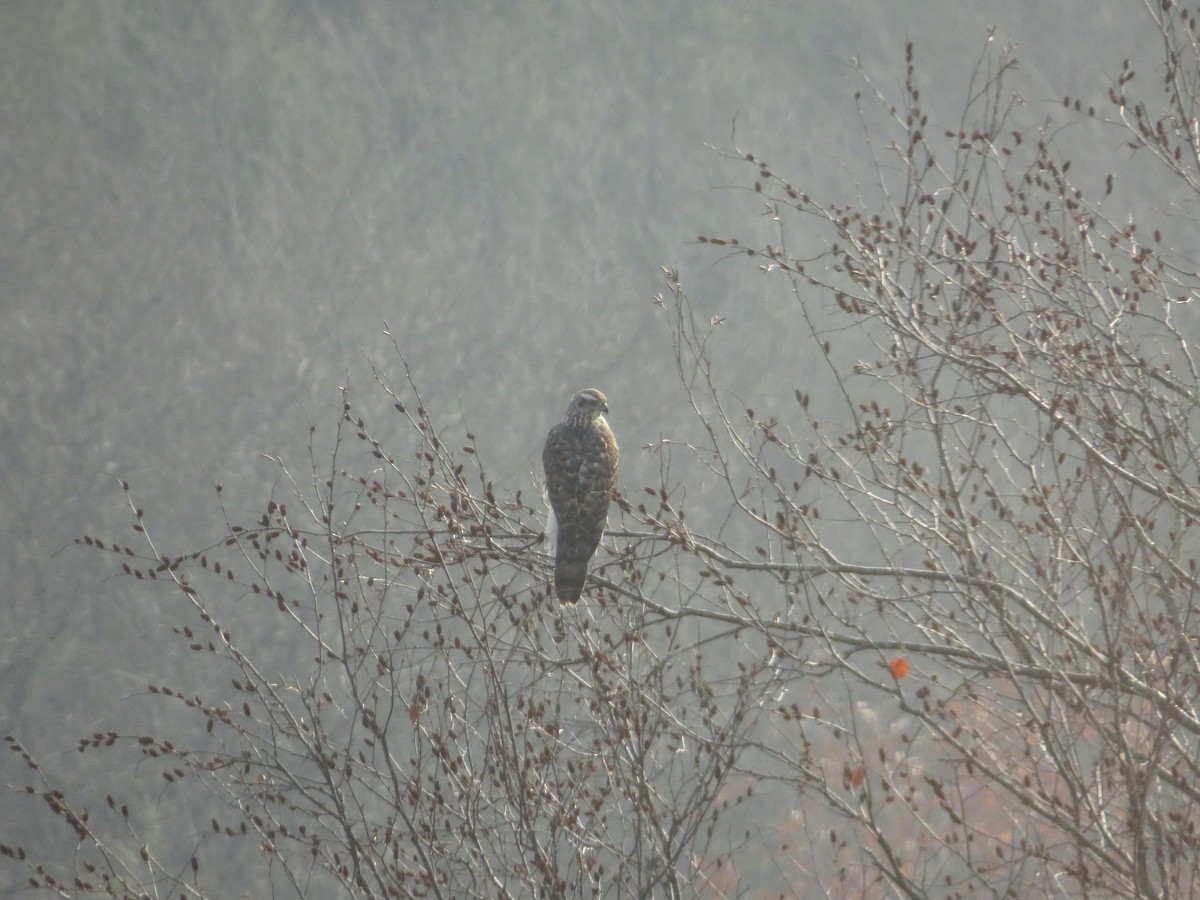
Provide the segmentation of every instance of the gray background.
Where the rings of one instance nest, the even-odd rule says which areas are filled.
[[[189,664],[154,651],[171,615],[158,595],[111,576],[115,561],[70,543],[82,533],[133,541],[117,480],[126,478],[167,550],[191,549],[221,534],[214,481],[236,510],[261,506],[279,478],[263,452],[304,463],[310,421],[327,438],[347,380],[381,427],[389,404],[370,384],[369,360],[398,375],[385,320],[442,428],[476,432],[500,494],[531,490],[540,440],[576,388],[595,383],[610,395],[627,488],[657,483],[657,461],[639,450],[685,417],[665,326],[653,303],[663,265],[677,266],[699,311],[728,317],[720,356],[727,385],[750,404],[769,406],[800,385],[819,391],[825,370],[786,352],[798,328],[785,286],[694,242],[697,234],[767,235],[756,197],[740,189],[753,175],[707,147],[738,142],[815,196],[841,201],[872,195],[872,163],[855,104],[855,56],[881,87],[899,100],[905,39],[914,39],[925,108],[952,126],[965,100],[966,78],[994,24],[998,42],[1018,42],[1022,67],[1015,80],[1036,123],[1069,93],[1100,106],[1123,56],[1153,55],[1157,40],[1140,3],[874,2],[867,3],[587,2],[405,2],[111,3],[41,1],[0,4],[0,576],[5,626],[0,633],[0,701],[4,725],[71,777],[76,738],[112,726],[130,734],[153,724],[143,687]],[[0,841],[35,843],[45,838],[8,793],[0,797]],[[1097,166],[1128,159],[1113,131],[1094,152]],[[6,753],[2,781],[20,785],[26,776]]]

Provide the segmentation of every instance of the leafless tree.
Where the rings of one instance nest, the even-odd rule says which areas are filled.
[[[1015,61],[1008,51],[985,54],[969,85],[970,102],[958,127],[934,129],[922,111],[910,45],[905,96],[889,110],[895,136],[879,149],[880,209],[821,203],[746,153],[778,238],[764,246],[713,238],[787,279],[840,386],[833,426],[815,416],[804,394],[795,426],[710,405],[705,421],[734,502],[765,538],[756,570],[770,572],[789,601],[789,622],[810,622],[820,639],[778,650],[798,673],[823,669],[781,714],[795,745],[775,744],[769,777],[797,783],[845,821],[828,839],[837,861],[824,877],[879,878],[906,895],[985,893],[1040,896],[1192,896],[1200,883],[1197,849],[1197,577],[1198,435],[1194,259],[1103,202],[1114,191],[1112,174],[1091,193],[1070,179],[1071,162],[1056,155],[1057,120],[1027,129],[1006,83]],[[1166,65],[1158,104],[1130,95],[1131,63],[1116,74],[1105,111],[1065,98],[1066,117],[1098,121],[1145,165],[1172,180],[1182,209],[1195,203],[1199,162],[1196,17],[1167,3],[1151,12],[1162,36]],[[719,398],[702,332],[676,292],[679,345],[706,398]],[[799,216],[816,218],[831,241],[810,257],[787,245],[788,227]],[[827,342],[849,326],[873,345],[872,356],[849,365]],[[868,702],[873,725],[889,707],[888,727],[867,728],[854,700]]]
[[[776,411],[736,408],[721,384],[719,323],[696,312],[673,270],[660,301],[699,437],[661,442],[664,480],[620,495],[585,604],[563,609],[548,592],[542,504],[493,485],[472,434],[449,435],[422,404],[413,380],[376,377],[411,445],[404,453],[387,446],[347,392],[330,464],[316,447],[304,477],[277,461],[293,492],[199,551],[163,553],[127,488],[139,543],[82,539],[119,557],[130,578],[161,581],[186,603],[175,637],[227,675],[228,689],[206,697],[181,684],[149,687],[200,724],[186,740],[98,732],[80,743],[89,754],[133,747],[169,781],[201,782],[224,807],[182,865],[162,860],[119,799],[90,814],[56,787],[15,737],[8,743],[37,770],[29,789],[80,839],[79,856],[56,866],[21,847],[0,846],[38,885],[66,894],[207,894],[205,876],[230,842],[253,841],[276,892],[393,896],[743,896],[753,893],[1188,897],[1200,890],[1197,536],[1200,515],[1194,259],[1116,208],[1113,177],[1077,186],[1057,140],[1064,121],[1086,121],[1175,185],[1182,210],[1200,194],[1200,53],[1194,16],[1167,3],[1148,10],[1162,35],[1164,67],[1154,100],[1131,94],[1132,66],[1117,71],[1106,109],[1066,100],[1058,116],[1031,127],[1010,84],[1012,52],[989,48],[972,74],[961,122],[938,128],[923,113],[911,46],[902,100],[876,95],[888,124],[864,113],[865,136],[877,153],[878,200],[835,205],[815,199],[752,154],[741,153],[774,235],[768,240],[702,238],[784,282],[810,335],[796,357],[822,360],[836,389]],[[294,653],[288,670],[245,632],[266,616]],[[722,501],[689,504],[687,472],[720,486]],[[817,229],[818,246],[792,247],[790,234]],[[868,348],[857,361],[836,345]]]

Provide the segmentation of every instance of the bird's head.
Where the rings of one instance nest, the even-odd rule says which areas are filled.
[[[567,417],[575,419],[589,419],[607,413],[609,409],[606,396],[597,388],[587,388],[575,394],[567,411]]]

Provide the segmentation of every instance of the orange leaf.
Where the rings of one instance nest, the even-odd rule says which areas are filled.
[[[865,766],[861,766],[851,771],[849,779],[851,787],[856,788],[865,780],[866,772]]]
[[[909,664],[907,660],[902,658],[897,657],[892,659],[889,664],[890,671],[894,678],[899,679],[904,677],[908,674],[909,668]]]

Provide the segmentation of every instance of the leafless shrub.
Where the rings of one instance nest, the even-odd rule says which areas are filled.
[[[746,675],[707,671],[702,642],[679,639],[672,620],[639,603],[639,545],[657,539],[646,531],[599,572],[593,613],[562,607],[548,593],[541,506],[495,496],[471,434],[449,447],[410,384],[405,397],[384,385],[417,448],[404,459],[389,455],[345,397],[333,468],[293,483],[294,499],[270,503],[246,525],[232,519],[222,542],[181,556],[161,553],[140,509],[129,499],[143,550],[86,537],[80,541],[118,555],[127,576],[162,581],[187,601],[192,620],[175,628],[176,637],[228,675],[229,691],[211,699],[174,685],[150,685],[149,694],[186,706],[202,724],[209,745],[200,751],[148,736],[93,735],[79,744],[88,753],[129,744],[161,764],[165,780],[198,779],[227,801],[227,818],[214,818],[203,851],[217,853],[221,841],[249,837],[296,894],[308,894],[316,870],[352,893],[373,896],[688,895],[727,854],[713,828],[719,808],[738,801],[728,782],[745,742],[742,721],[762,708],[762,685]],[[148,856],[132,860],[94,835],[47,783],[35,788],[92,853],[81,888],[135,895],[148,883],[204,893],[198,878],[170,873]],[[268,669],[258,648],[243,646],[231,619],[275,615],[281,642],[298,644],[308,664],[285,674]],[[52,889],[70,882],[39,868],[34,881]]]
[[[766,211],[778,225],[778,242],[752,248],[741,240],[705,238],[787,278],[841,387],[834,427],[816,417],[803,394],[796,415],[734,417],[715,403],[703,404],[715,454],[754,490],[755,505],[732,498],[768,539],[766,557],[795,618],[819,624],[824,641],[806,643],[794,663],[833,670],[806,688],[816,699],[778,710],[801,738],[762,775],[800,783],[846,821],[831,837],[836,860],[822,881],[846,869],[875,874],[909,896],[982,892],[1040,895],[1189,896],[1197,889],[1197,653],[1198,414],[1191,300],[1197,288],[1195,262],[1164,245],[1160,234],[1105,209],[1113,176],[1091,193],[1071,180],[1071,162],[1056,155],[1055,121],[1033,130],[1020,125],[1005,81],[1015,62],[1008,52],[986,55],[969,86],[970,103],[958,128],[934,128],[922,111],[910,46],[905,100],[889,108],[896,136],[880,153],[881,210],[820,203],[747,153]],[[1105,114],[1066,99],[1069,114],[1106,117],[1148,166],[1159,165],[1194,200],[1197,168],[1195,19],[1166,5],[1159,21],[1169,61],[1160,111],[1126,95],[1133,72],[1127,62],[1117,76]],[[698,390],[720,397],[702,333],[677,287],[673,299],[685,366],[704,374]],[[806,259],[786,245],[787,225],[796,216],[815,217],[831,237],[826,250]],[[826,341],[851,324],[874,345],[874,356],[851,364]],[[865,728],[853,699],[890,716],[890,727]],[[808,752],[811,734],[832,731],[832,746],[816,759]],[[829,757],[844,759],[840,782]],[[819,571],[820,591],[806,584]]]

